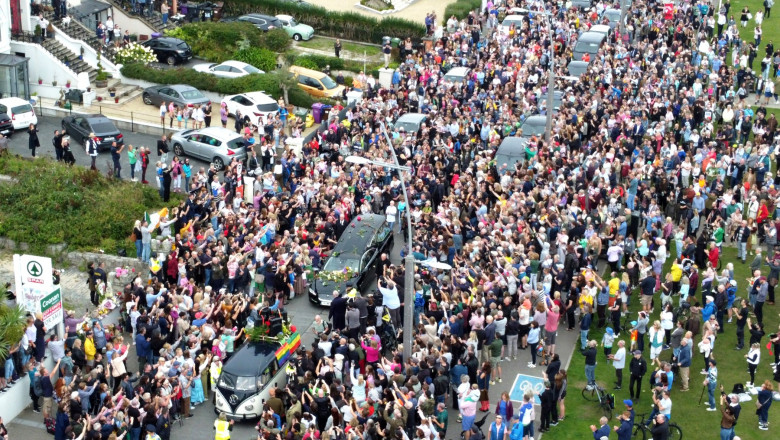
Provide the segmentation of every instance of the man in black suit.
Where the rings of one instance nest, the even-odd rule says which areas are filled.
[[[167,163],[169,149],[167,136],[163,135],[161,139],[157,141],[157,148],[158,156],[160,156],[160,161],[163,163]]]
[[[343,330],[346,324],[345,320],[347,305],[347,299],[341,296],[339,290],[334,290],[333,295],[334,297],[331,303],[328,317],[331,322],[333,330]]]

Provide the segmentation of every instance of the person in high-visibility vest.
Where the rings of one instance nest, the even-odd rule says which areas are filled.
[[[227,421],[226,414],[223,412],[219,414],[218,419],[214,422],[215,436],[215,440],[230,440],[230,432],[233,428],[234,420]]]

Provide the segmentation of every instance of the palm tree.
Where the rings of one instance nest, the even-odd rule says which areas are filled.
[[[21,306],[17,305],[11,307],[4,303],[0,303],[0,359],[6,359],[12,346],[18,343],[22,338],[26,324],[26,312]]]
[[[294,87],[297,87],[297,80],[294,75],[289,69],[289,65],[285,62],[274,72],[277,82],[278,82],[283,93],[283,99],[286,106],[290,105],[289,96],[289,90]]]

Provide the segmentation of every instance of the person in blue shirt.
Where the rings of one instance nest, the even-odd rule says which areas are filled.
[[[620,416],[619,414],[618,419],[621,425],[613,427],[618,437],[618,440],[630,440],[632,437],[632,431],[633,427],[632,416],[629,411],[625,411]]]
[[[501,415],[497,415],[494,422],[490,424],[489,433],[489,440],[504,440],[506,433],[506,426]]]

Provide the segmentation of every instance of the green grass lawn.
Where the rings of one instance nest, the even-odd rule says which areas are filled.
[[[718,438],[719,432],[720,412],[706,412],[705,405],[708,398],[705,394],[701,407],[698,403],[704,377],[699,373],[703,366],[703,359],[694,345],[690,379],[690,392],[681,393],[679,377],[675,377],[672,395],[672,419],[683,429],[683,438],[693,439]],[[597,423],[601,415],[597,404],[583,400],[580,392],[586,384],[584,369],[584,358],[576,347],[569,369],[569,386],[566,401],[566,419],[544,436],[556,440],[592,438],[589,426]],[[738,352],[733,349],[736,344],[735,323],[728,324],[724,318],[725,333],[718,335],[715,345],[715,358],[718,362],[719,380],[728,393],[734,384],[749,382],[745,357],[748,348]],[[623,390],[612,391],[614,380],[614,370],[603,354],[603,349],[599,346],[599,357],[596,372],[597,382],[615,394],[616,402],[616,412],[624,410],[622,401],[629,398],[628,383],[630,375],[628,371],[628,360],[624,372]],[[759,431],[754,401],[742,403],[742,411],[736,432],[743,439],[772,438],[771,431]],[[749,275],[749,263],[744,265],[736,259],[736,248],[723,248],[724,267],[727,262],[735,262],[735,278],[738,282],[738,297],[747,297],[746,279]],[[756,384],[773,377],[768,363],[772,358],[765,347],[769,337],[763,337],[761,361],[756,374]],[[650,413],[652,401],[648,385],[649,371],[643,380],[641,401],[634,406],[637,413]],[[779,327],[778,310],[776,306],[764,305],[765,332],[772,333]],[[770,408],[770,423],[778,424],[778,405]],[[631,312],[634,316],[639,308],[636,291],[632,299]],[[603,331],[591,329],[589,338],[600,341]],[[661,360],[669,360],[672,354],[671,349],[661,353]],[[660,307],[656,306],[651,322],[659,318]],[[629,346],[628,336],[624,331],[621,336]],[[669,259],[663,274],[668,272],[672,259]],[[613,419],[609,425],[614,426],[618,423]],[[694,339],[694,344],[698,344],[700,337]],[[700,288],[696,294],[701,299]],[[648,352],[646,340],[646,357]]]
[[[762,28],[763,33],[760,47],[757,47],[758,52],[753,64],[753,68],[756,73],[760,73],[760,63],[765,53],[764,48],[768,42],[772,41],[776,49],[780,48],[780,11],[777,4],[772,8],[771,17],[763,19]],[[742,28],[739,22],[742,10],[746,5],[754,16],[757,11],[763,11],[763,0],[733,0],[729,12],[729,16],[733,15],[737,22],[742,40],[746,42],[754,42],[754,35],[755,21],[751,20],[745,28]],[[728,60],[730,63],[730,54]]]
[[[361,55],[365,52],[368,57],[378,56],[381,55],[381,48],[377,46],[342,41],[342,51],[350,52],[356,55]],[[296,43],[300,46],[307,48],[325,51],[328,52],[333,53],[333,45],[335,40],[328,38],[315,37],[308,41],[303,41]]]

